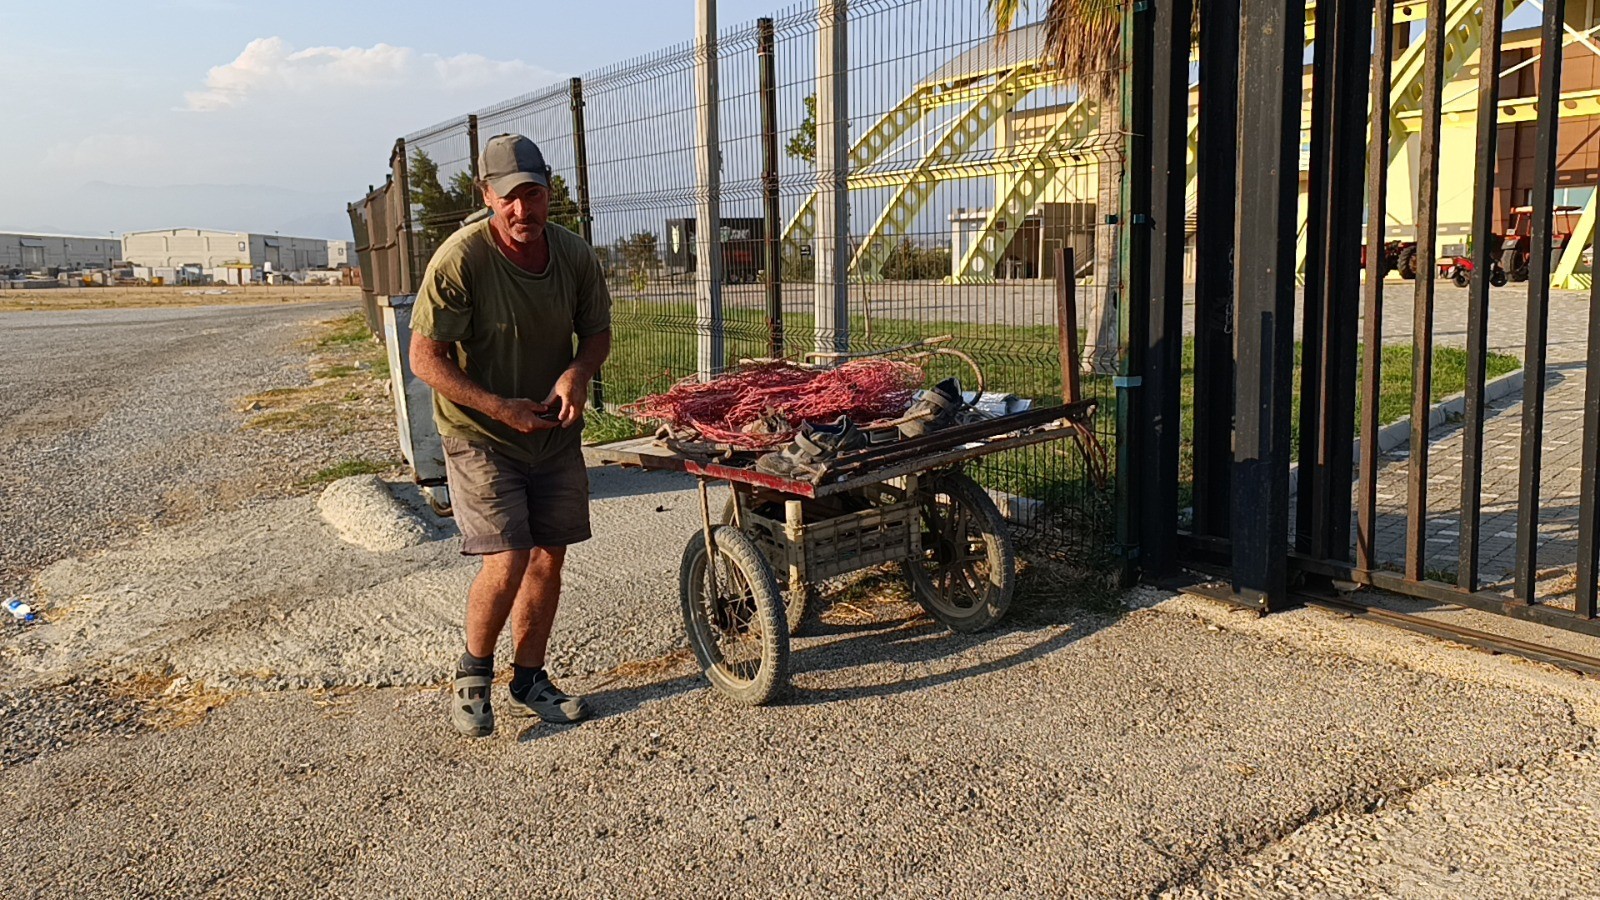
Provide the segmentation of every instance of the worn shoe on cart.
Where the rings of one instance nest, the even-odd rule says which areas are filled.
[[[509,708],[512,714],[520,716],[538,716],[546,722],[556,724],[574,724],[589,718],[591,713],[585,700],[579,696],[568,695],[555,686],[544,669],[539,669],[528,684],[512,684],[509,696]]]
[[[847,416],[840,416],[836,421],[826,424],[803,423],[793,441],[780,450],[770,452],[758,458],[755,468],[764,473],[791,479],[805,479],[818,484],[826,475],[840,454],[862,449],[867,446],[867,438]]]
[[[909,407],[899,427],[902,436],[908,438],[920,437],[953,424],[965,405],[958,380],[952,377],[937,383],[933,388],[923,391],[916,401]]]

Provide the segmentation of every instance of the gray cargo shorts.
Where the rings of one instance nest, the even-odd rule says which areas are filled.
[[[589,483],[581,446],[576,445],[552,458],[533,465],[512,457],[489,444],[442,436],[453,516],[463,536],[462,554],[479,555],[541,547],[562,547],[591,538],[589,507]]]

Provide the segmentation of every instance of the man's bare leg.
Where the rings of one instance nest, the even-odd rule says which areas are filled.
[[[469,590],[466,618],[466,649],[473,656],[484,658],[492,656],[499,636],[509,615],[515,607],[521,587],[530,568],[530,551],[514,550],[483,555],[481,568]]]
[[[561,575],[566,547],[534,548],[530,554],[511,612],[516,666],[530,668],[542,668],[546,660],[546,649],[558,606],[561,587]]]

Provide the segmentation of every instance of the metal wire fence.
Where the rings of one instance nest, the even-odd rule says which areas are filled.
[[[1122,143],[1118,128],[1104,126],[1100,98],[1060,83],[1043,61],[1043,26],[1027,25],[998,37],[982,0],[856,0],[842,5],[847,36],[848,238],[842,258],[820,260],[819,215],[831,180],[817,164],[819,43],[827,38],[816,2],[805,0],[761,20],[719,29],[716,44],[720,261],[702,265],[706,237],[695,227],[707,199],[700,120],[708,105],[697,72],[700,43],[686,41],[407,135],[395,145],[404,167],[389,184],[409,196],[409,271],[418,278],[437,244],[480,206],[472,185],[480,140],[509,131],[535,139],[554,170],[552,219],[588,237],[602,261],[614,301],[614,350],[602,376],[604,402],[612,407],[664,389],[677,379],[734,365],[741,358],[802,355],[823,347],[869,352],[941,335],[976,361],[984,389],[1059,403],[1063,389],[1058,282],[1070,278],[1076,290],[1085,394],[1102,400],[1096,433],[1108,445],[1116,441],[1111,377],[1117,352],[1114,266]],[[1057,442],[987,458],[973,467],[980,482],[1009,498],[1005,509],[1034,547],[1098,561],[1108,545],[1113,518],[1111,485],[1096,482],[1071,443]],[[980,376],[954,355],[925,359],[931,380],[953,375],[974,391]],[[834,271],[845,273],[846,320],[821,322]],[[720,308],[706,303],[711,269],[720,269]],[[1074,273],[1057,272],[1058,249],[1076,260]]]

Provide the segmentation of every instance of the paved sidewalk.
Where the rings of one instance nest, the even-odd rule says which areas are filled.
[[[1576,563],[1589,301],[1587,292],[1553,292],[1548,320],[1547,382],[1541,450],[1537,571],[1545,573],[1542,592],[1570,606],[1571,581],[1561,576]],[[1480,574],[1486,586],[1508,587],[1515,565],[1521,459],[1522,397],[1520,392],[1489,405],[1484,431]],[[1463,428],[1455,423],[1430,435],[1427,493],[1427,549],[1424,570],[1439,578],[1453,581],[1458,565],[1460,535]],[[1407,484],[1410,468],[1409,443],[1387,454],[1379,475],[1378,560],[1399,567],[1405,558]],[[1489,349],[1525,358],[1526,291],[1505,288],[1492,295]],[[1436,300],[1435,346],[1465,345],[1466,323],[1465,292],[1443,284]],[[1402,343],[1411,340],[1411,293],[1391,290],[1385,310],[1385,343]]]

